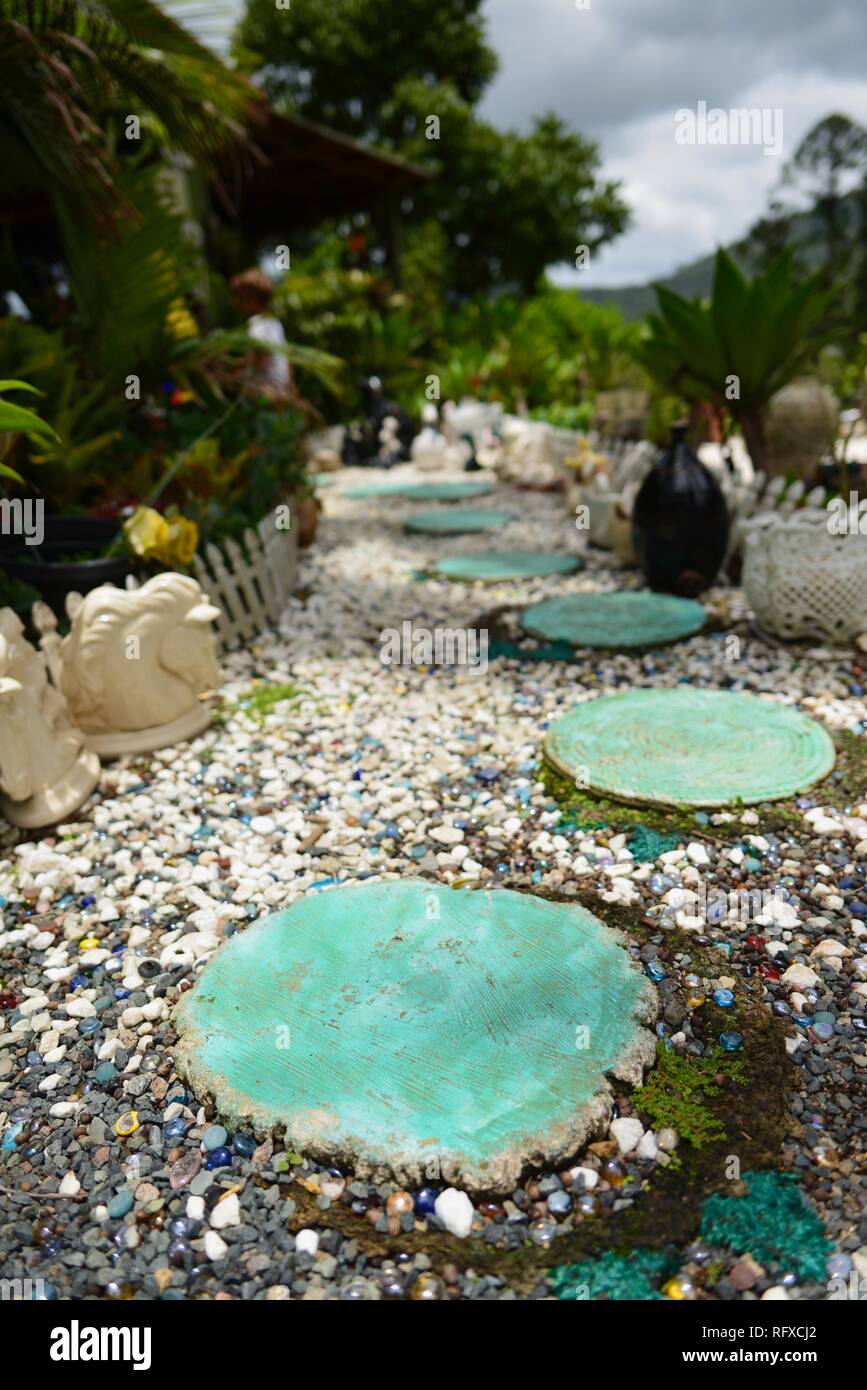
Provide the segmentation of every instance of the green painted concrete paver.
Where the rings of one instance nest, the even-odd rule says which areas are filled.
[[[620,592],[569,595],[551,598],[527,608],[521,616],[521,626],[532,635],[551,641],[565,641],[575,646],[621,649],[650,646],[679,640],[694,634],[704,626],[706,613],[702,605],[694,601],[648,591]]]
[[[479,532],[496,529],[507,524],[515,519],[512,514],[500,511],[477,509],[478,510],[464,509],[461,510],[419,513],[407,519],[404,524],[407,531],[429,534],[455,534]]]
[[[494,582],[529,577],[572,573],[578,569],[581,562],[577,556],[521,551],[482,552],[484,553],[452,556],[440,560],[434,567],[439,575],[457,580]]]
[[[545,756],[565,775],[577,779],[580,769],[582,787],[628,802],[705,807],[723,806],[737,801],[753,804],[789,797],[812,786],[832,770],[835,758],[833,742],[824,728],[795,709],[748,694],[678,686],[673,689],[637,689],[595,699],[580,704],[550,726],[544,742]]]
[[[615,933],[584,909],[514,892],[453,889],[420,879],[368,883],[312,893],[234,937],[217,952],[177,1009],[180,1042],[176,1063],[200,1096],[213,1095],[220,1115],[230,1123],[250,1121],[258,1132],[285,1128],[287,1145],[320,1160],[341,1162],[360,1175],[386,1171],[401,1181],[420,1181],[432,1170],[467,1187],[509,1190],[532,1159],[550,1165],[575,1153],[585,1139],[602,1129],[611,1112],[610,1073],[637,1084],[654,1054],[654,1036],[644,1025],[655,1018],[656,994]]]

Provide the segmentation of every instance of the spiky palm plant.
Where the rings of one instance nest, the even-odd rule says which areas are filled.
[[[153,0],[0,0],[0,167],[4,168],[5,200],[23,202],[36,193],[48,193],[52,200],[84,205],[97,221],[112,223],[123,206],[117,186],[115,153],[136,132],[152,135],[158,145],[183,152],[202,164],[210,164],[220,147],[241,135],[254,96],[252,88]]]
[[[732,416],[740,426],[754,463],[761,468],[765,461],[764,414],[771,397],[804,369],[819,348],[814,332],[828,302],[821,288],[821,271],[795,284],[791,253],[784,254],[767,272],[747,280],[727,253],[721,248],[717,254],[711,302],[690,301],[663,286],[655,287],[660,311],[648,317],[648,335],[635,354],[645,368],[666,390],[690,402],[709,402]]]

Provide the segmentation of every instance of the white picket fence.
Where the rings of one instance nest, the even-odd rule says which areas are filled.
[[[285,508],[276,508],[259,522],[255,530],[248,528],[243,532],[243,547],[233,539],[226,539],[223,550],[212,542],[205,546],[204,555],[196,554],[193,560],[193,573],[210,599],[222,610],[217,624],[218,634],[225,646],[230,647],[253,638],[266,628],[278,622],[289,596],[294,591],[297,575],[297,538],[294,526],[283,530],[278,523],[287,514]]]

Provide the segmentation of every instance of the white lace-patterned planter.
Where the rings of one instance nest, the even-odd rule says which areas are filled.
[[[785,639],[817,639],[832,643],[845,643],[867,632],[867,537],[859,534],[835,535],[829,529],[829,512],[810,507],[789,514],[761,513],[741,522],[744,541],[743,587],[760,626],[771,635]]]

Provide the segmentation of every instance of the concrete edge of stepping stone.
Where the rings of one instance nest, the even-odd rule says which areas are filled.
[[[301,1153],[307,1160],[341,1166],[363,1180],[393,1180],[416,1188],[429,1180],[429,1164],[435,1158],[441,1183],[455,1185],[472,1192],[504,1193],[511,1191],[532,1167],[554,1168],[579,1155],[586,1143],[605,1136],[614,1107],[612,1080],[639,1087],[656,1054],[656,1038],[652,1028],[659,1014],[659,995],[629,951],[626,935],[578,905],[540,900],[567,913],[577,910],[594,919],[624,954],[627,968],[638,977],[639,988],[629,1014],[634,1026],[633,1036],[621,1049],[614,1064],[600,1072],[597,1090],[568,1120],[546,1126],[544,1134],[524,1135],[521,1142],[480,1162],[468,1161],[463,1155],[432,1150],[427,1154],[388,1152],[363,1154],[368,1141],[349,1134],[336,1143],[320,1137],[303,1124],[288,1123],[235,1089],[223,1078],[214,1075],[200,1059],[201,1038],[190,1017],[197,991],[203,988],[202,976],[177,1004],[173,1016],[179,1037],[174,1052],[176,1069],[200,1102],[212,1100],[218,1115],[229,1127],[249,1126],[259,1140],[280,1134],[287,1148]],[[230,938],[211,956],[208,965],[230,949],[235,938]],[[261,929],[270,918],[263,918],[247,931]],[[362,884],[351,890],[364,892]],[[497,897],[510,891],[497,890]]]

